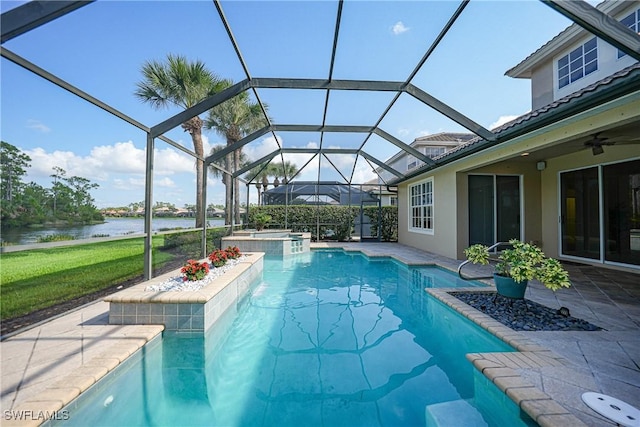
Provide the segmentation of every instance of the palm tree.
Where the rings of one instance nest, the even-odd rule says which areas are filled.
[[[217,178],[221,178],[223,184],[227,186],[227,175],[221,170],[217,168],[212,165],[209,166],[209,171],[213,177]],[[240,152],[240,167],[242,168],[248,165],[250,162],[244,152]],[[225,148],[225,145],[214,145],[211,149],[209,156],[216,154]],[[212,163],[222,168],[226,168],[226,158],[219,158]],[[227,217],[226,214],[229,210],[230,203],[225,206],[225,218]]]
[[[137,98],[149,104],[156,109],[166,108],[172,105],[187,109],[229,86],[229,82],[219,78],[205,67],[204,63],[200,61],[189,62],[184,56],[168,54],[165,61],[146,61],[141,70],[144,79],[137,83],[137,89],[134,93]],[[195,154],[200,157],[196,160],[196,227],[202,227],[204,223],[203,196],[203,174],[204,162],[200,159],[204,158],[202,135],[203,121],[197,115],[182,123],[182,128],[191,135]]]
[[[205,123],[206,128],[215,130],[218,134],[226,138],[227,146],[231,146],[247,135],[266,125],[267,120],[259,103],[251,101],[247,92],[242,92],[236,96],[212,108]],[[240,147],[225,157],[225,168],[232,172],[239,170],[241,161],[242,148]],[[235,191],[233,199],[235,223],[240,223],[240,202],[239,191]],[[226,190],[226,206],[232,206],[231,177],[225,174],[224,179]],[[225,218],[226,225],[231,223],[231,213],[228,208]],[[234,181],[234,188],[239,189],[239,181],[237,177]]]
[[[277,163],[273,164],[273,172],[272,174],[277,181],[282,176],[282,183],[285,184],[289,182],[293,176],[294,176],[298,173],[298,169],[296,165],[289,161],[284,161],[284,163]]]
[[[245,177],[248,181],[253,182],[257,190],[258,196],[257,204],[260,205],[261,203],[261,188],[265,182],[268,182],[268,177],[273,175],[273,173],[271,164],[265,167],[264,163],[254,167],[246,173]],[[266,192],[266,185],[264,189]]]

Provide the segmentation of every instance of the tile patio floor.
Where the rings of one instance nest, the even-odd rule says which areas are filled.
[[[614,425],[598,415],[581,402],[582,392],[593,391],[614,396],[640,409],[640,273],[619,272],[591,266],[567,265],[574,287],[554,293],[540,285],[530,284],[526,298],[553,308],[568,307],[572,315],[602,327],[603,331],[589,332],[518,332],[526,340],[532,341],[550,350],[565,361],[559,366],[514,367],[515,371],[526,381],[540,389],[588,426]],[[129,326],[107,325],[108,304],[99,301],[9,337],[0,343],[1,389],[0,407],[3,416],[0,423],[4,426],[14,425],[13,421],[7,419],[5,411],[32,406],[35,410],[43,407],[34,398],[54,407],[57,396],[50,393],[53,385],[61,396],[78,395],[78,390],[66,388],[59,380],[70,375],[83,376],[89,385],[100,373],[110,369],[162,331],[162,326]],[[348,250],[360,250],[371,256],[392,254],[402,261],[410,264],[433,263],[455,270],[460,262],[394,243],[318,243],[312,247],[343,247]]]

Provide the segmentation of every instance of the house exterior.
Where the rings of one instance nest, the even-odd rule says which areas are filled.
[[[515,238],[538,243],[550,257],[640,272],[640,64],[576,25],[572,25],[506,73],[511,77],[531,79],[532,111],[494,130],[498,140],[493,142],[477,137],[435,158],[435,165],[423,165],[398,184],[399,202],[399,242],[452,258],[463,259],[465,248],[474,243],[490,244]],[[604,2],[598,8],[638,31],[640,2]]]

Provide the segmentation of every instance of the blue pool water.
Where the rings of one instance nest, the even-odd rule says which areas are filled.
[[[514,350],[424,292],[425,287],[470,286],[449,272],[433,267],[409,267],[391,260],[370,260],[363,255],[336,251],[314,251],[310,254],[284,258],[266,257],[263,279],[252,287],[250,294],[231,309],[204,335],[169,333],[153,341],[66,408],[71,417],[63,425],[124,426],[385,426],[465,425],[512,426],[525,425],[516,406],[478,373],[465,358],[465,353],[507,351]]]

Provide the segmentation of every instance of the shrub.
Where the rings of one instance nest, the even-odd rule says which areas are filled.
[[[209,265],[206,261],[202,263],[191,259],[182,267],[181,272],[183,275],[185,281],[194,281],[203,279],[207,275],[209,271]]]
[[[221,267],[225,265],[227,261],[228,256],[226,250],[216,249],[210,254],[209,254],[208,258],[211,262],[214,267]]]
[[[249,208],[248,223],[251,228],[256,225],[255,215],[262,213],[272,216],[270,224],[276,228],[288,228],[295,232],[310,232],[313,240],[321,240],[329,238],[340,240],[347,240],[353,231],[356,217],[360,214],[360,206],[341,206],[323,205],[319,206],[299,205],[283,206],[279,205],[253,207]],[[397,240],[397,208],[392,206],[382,208],[382,224],[381,231],[382,239],[388,241]],[[378,207],[364,207],[364,214],[370,218],[372,223],[372,235],[377,236]]]
[[[51,235],[46,235],[38,237],[37,240],[38,243],[44,243],[62,241],[76,240],[76,237],[71,235],[65,234],[53,234]]]

